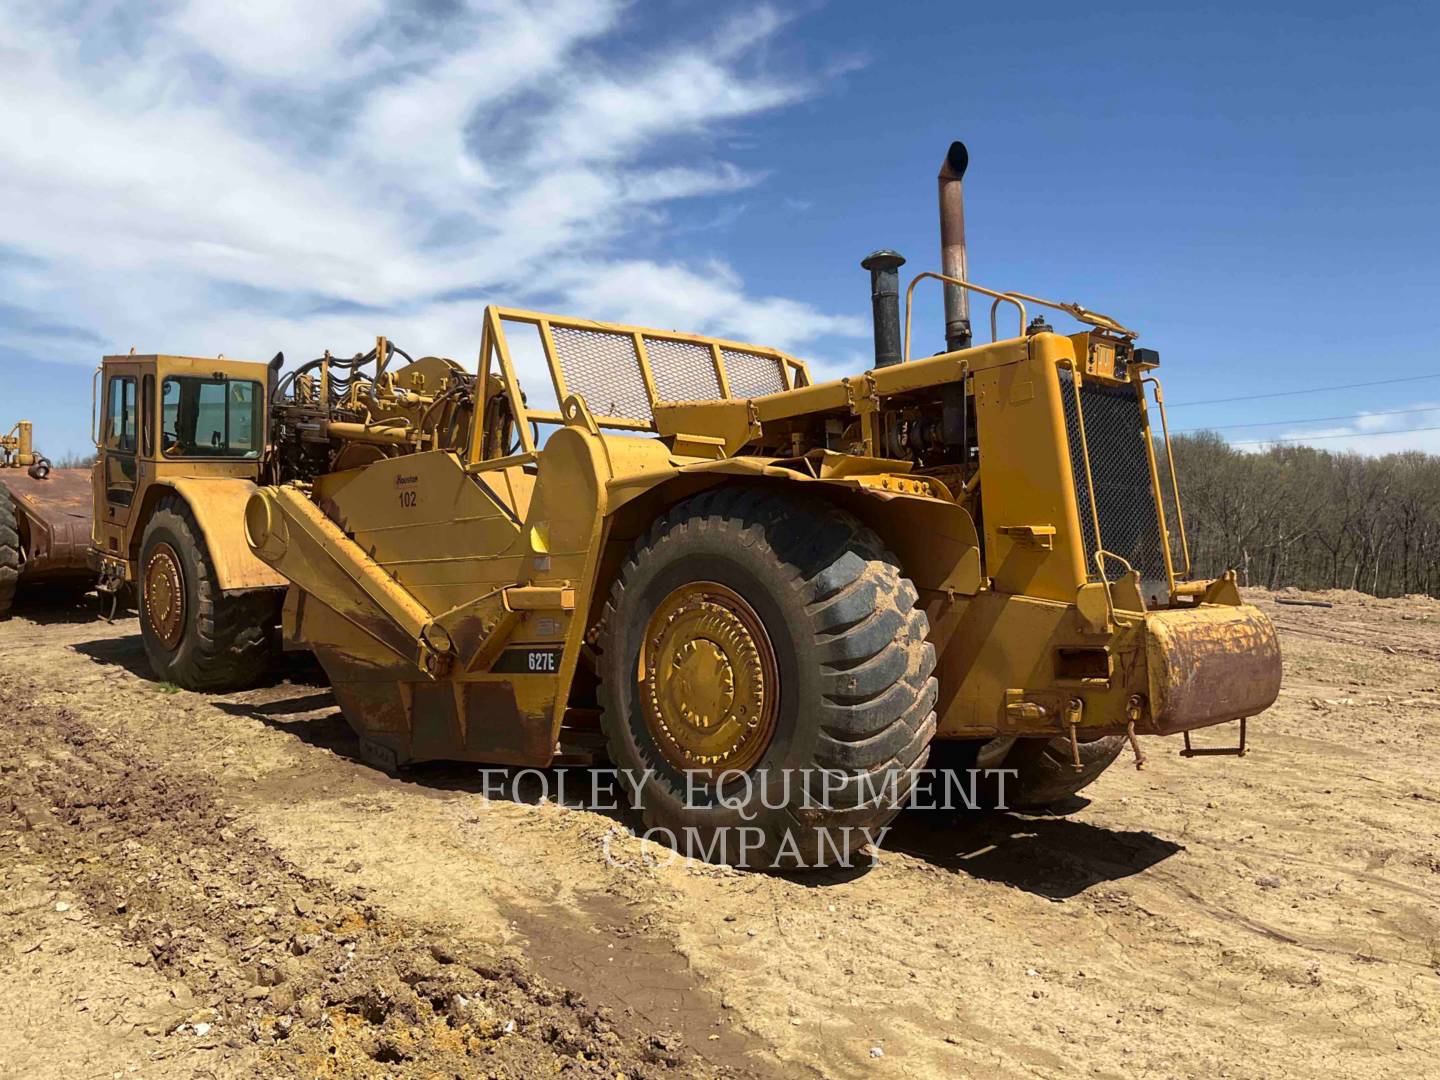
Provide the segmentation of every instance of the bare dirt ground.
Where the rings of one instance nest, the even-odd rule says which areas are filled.
[[[1181,760],[1176,741],[1148,740],[1145,772],[1120,761],[1063,816],[903,814],[874,867],[840,874],[771,876],[693,865],[645,865],[624,817],[537,801],[538,777],[523,777],[516,798],[485,798],[475,768],[424,767],[394,779],[365,766],[322,681],[300,664],[285,683],[229,697],[178,692],[149,678],[134,620],[112,624],[30,603],[0,630],[0,1077],[864,1076],[869,1077],[1411,1077],[1434,1073],[1440,1029],[1440,602],[1338,595],[1332,609],[1281,606],[1256,595],[1282,628],[1287,682],[1278,706],[1252,724],[1248,757]],[[1234,737],[1224,728],[1198,737],[1212,745]],[[567,771],[574,792],[588,784],[584,770]]]

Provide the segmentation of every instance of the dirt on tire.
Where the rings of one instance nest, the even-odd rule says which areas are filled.
[[[218,588],[213,560],[202,532],[186,501],[178,495],[165,495],[150,516],[141,546],[139,602],[142,636],[152,669],[160,678],[190,690],[227,691],[248,688],[262,678],[279,650],[278,620],[283,591],[270,589],[228,594]],[[181,612],[179,640],[169,647],[149,621],[148,569],[155,547],[163,544],[171,553],[181,577]]]

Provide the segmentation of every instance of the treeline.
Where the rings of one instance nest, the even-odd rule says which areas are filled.
[[[1238,571],[1241,583],[1272,588],[1294,586],[1304,589],[1349,588],[1386,597],[1419,593],[1440,596],[1440,457],[1416,451],[1372,457],[1299,446],[1276,446],[1258,454],[1239,451],[1211,432],[1176,437],[1173,443],[1192,560],[1198,576],[1212,576],[1230,567]]]

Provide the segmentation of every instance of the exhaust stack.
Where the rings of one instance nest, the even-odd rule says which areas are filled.
[[[875,367],[886,367],[900,363],[902,359],[898,282],[898,270],[906,261],[899,253],[885,248],[872,253],[861,262],[861,267],[871,273],[872,306],[874,333]]]
[[[941,246],[941,272],[949,277],[968,281],[962,180],[968,165],[968,151],[963,142],[955,141],[950,146],[938,176]],[[972,341],[968,290],[948,284],[943,284],[947,352],[969,347]]]

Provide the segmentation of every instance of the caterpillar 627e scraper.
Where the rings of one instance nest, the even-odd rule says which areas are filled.
[[[815,384],[803,362],[764,346],[496,307],[487,308],[470,420],[463,430],[378,421],[355,432],[376,449],[302,481],[257,486],[244,514],[252,551],[290,583],[283,616],[287,635],[315,651],[369,756],[388,765],[438,758],[542,766],[591,754],[602,744],[650,826],[697,839],[708,858],[754,862],[788,852],[801,864],[830,859],[837,830],[880,826],[897,812],[935,744],[961,750],[945,759],[1015,768],[1011,803],[1051,802],[1089,783],[1134,735],[1175,735],[1253,716],[1276,699],[1281,671],[1275,629],[1260,611],[1241,602],[1233,575],[1192,581],[1168,438],[1150,422],[1162,414],[1154,350],[1136,346],[1137,332],[1087,308],[979,286],[966,277],[960,185],[967,153],[954,143],[940,173],[942,269],[912,280],[900,315],[897,253],[869,255],[876,350],[874,369]],[[909,302],[922,278],[944,287],[945,351],[912,359]],[[553,407],[525,397],[516,369],[544,357]],[[990,342],[972,342],[968,299],[990,299]],[[759,846],[727,847],[727,830],[758,832]],[[1044,313],[1069,315],[1081,328],[1057,334]],[[1019,317],[1010,337],[995,331],[1001,308]]]

